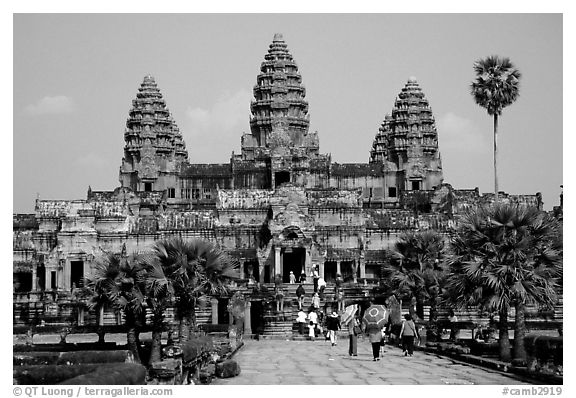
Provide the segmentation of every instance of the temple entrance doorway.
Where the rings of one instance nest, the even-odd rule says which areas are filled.
[[[258,300],[259,301],[251,301],[250,315],[251,317],[251,329],[253,334],[262,334],[264,330],[264,309],[262,301]]]
[[[303,270],[305,270],[305,262],[306,252],[304,248],[296,248],[286,248],[282,250],[282,262],[283,268],[282,277],[283,283],[289,283],[290,279],[290,271],[292,271],[297,279]]]
[[[327,282],[334,282],[336,279],[337,269],[337,265],[335,261],[326,261],[324,267],[324,280]]]
[[[228,305],[229,299],[227,298],[219,298],[218,301],[218,324],[229,324],[230,322],[230,318],[228,309]]]
[[[14,292],[18,293],[29,292],[32,290],[32,272],[17,272],[13,274],[13,282]]]
[[[247,261],[245,262],[244,263],[244,275],[246,279],[250,279],[251,275],[257,283],[260,281],[259,269],[257,261]]]
[[[365,267],[365,274],[366,278],[378,278],[380,275],[380,264],[368,263],[367,263]]]
[[[43,291],[46,289],[46,270],[44,265],[41,265],[37,267],[37,289]]]
[[[290,182],[290,172],[286,171],[280,171],[275,173],[274,178],[275,176],[275,187],[279,187],[281,184],[285,183]]]
[[[265,283],[270,283],[271,281],[271,271],[270,273],[271,266],[268,264],[264,266],[264,270],[263,281]]]
[[[342,261],[341,264],[341,271],[342,277],[344,282],[348,282],[352,281],[354,277],[353,272],[353,261]]]
[[[73,288],[79,288],[84,286],[84,261],[70,261],[70,286],[73,290]]]

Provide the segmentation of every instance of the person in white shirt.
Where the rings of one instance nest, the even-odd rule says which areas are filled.
[[[313,322],[315,326],[318,322],[318,317],[317,313],[313,310],[308,314],[308,320]]]
[[[327,285],[325,281],[322,277],[319,277],[318,280],[318,291],[321,298],[325,297],[324,296],[324,291]]]
[[[302,310],[301,309],[298,313],[296,320],[299,324],[299,328],[300,334],[304,334],[306,325],[306,313]]]

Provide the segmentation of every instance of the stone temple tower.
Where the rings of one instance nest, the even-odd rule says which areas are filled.
[[[148,75],[144,79],[132,104],[124,135],[125,142],[124,155],[120,169],[119,179],[122,187],[128,187],[135,191],[168,191],[168,195],[173,197],[179,171],[183,162],[187,162],[188,154],[181,134],[169,111],[153,77]]]
[[[309,157],[318,153],[318,142],[317,133],[308,134],[309,125],[308,104],[305,98],[306,93],[298,67],[288,49],[282,35],[277,32],[274,37],[263,62],[253,90],[254,98],[250,105],[251,113],[250,124],[251,134],[244,135],[242,141],[242,151],[244,159],[254,158],[264,154],[268,155],[276,150],[280,149],[292,152],[295,148]]]
[[[432,111],[426,98],[415,78],[411,77],[396,98],[392,114],[386,116],[373,143],[370,158],[370,163],[387,163],[397,169],[399,184],[405,190],[429,190],[443,182],[442,168],[440,154],[438,147],[438,136]]]

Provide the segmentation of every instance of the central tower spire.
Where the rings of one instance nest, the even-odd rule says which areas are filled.
[[[260,68],[260,73],[257,77],[257,83],[253,88],[254,98],[251,104],[251,115],[250,124],[251,132],[259,147],[270,147],[273,141],[279,141],[292,146],[303,146],[309,127],[308,103],[305,99],[306,90],[302,83],[302,78],[293,57],[288,50],[282,34],[276,33]],[[273,137],[279,134],[284,135],[283,137]]]

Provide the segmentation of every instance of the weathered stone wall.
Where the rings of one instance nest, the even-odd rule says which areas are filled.
[[[316,242],[322,247],[331,247],[347,249],[360,247],[361,241],[360,237],[363,232],[363,226],[351,227],[346,227],[336,226],[332,227],[324,226],[317,226],[314,232]]]
[[[267,216],[268,210],[264,209],[218,209],[218,216],[217,225],[224,226],[238,226],[253,225],[260,226],[265,220]]]
[[[312,190],[306,190],[306,197],[310,206],[320,208],[337,208],[341,207],[348,208],[361,208],[362,205],[361,194],[360,190],[356,189],[347,190],[341,189],[332,189]]]
[[[181,212],[171,211],[158,215],[158,230],[162,231],[175,230],[204,229],[208,229],[212,228],[216,225],[217,221],[215,214],[211,211],[185,211]]]
[[[13,230],[17,230],[30,231],[38,229],[38,223],[35,214],[13,214]]]
[[[218,191],[217,206],[218,209],[267,209],[270,204],[270,197],[273,191],[258,189],[251,190],[247,189],[226,190],[222,189]]]
[[[427,214],[417,214],[413,211],[409,210],[387,209],[368,209],[364,210],[366,217],[366,228],[379,228],[385,230],[421,230],[432,229],[445,232],[453,230],[456,226],[456,222],[454,219],[442,214],[429,213]]]
[[[362,209],[356,208],[328,207],[314,207],[308,209],[308,213],[311,218],[313,218],[315,224],[321,226],[323,225],[328,226],[354,226],[363,225],[365,222],[365,217]]]
[[[227,250],[248,249],[255,249],[258,243],[257,239],[259,227],[251,227],[243,226],[239,227],[224,226],[215,228],[215,239],[219,246]]]

